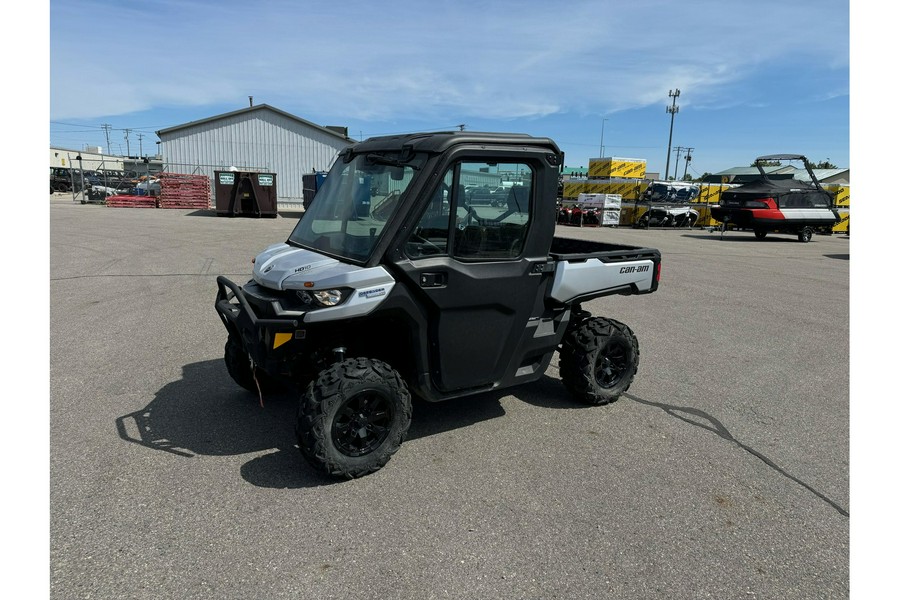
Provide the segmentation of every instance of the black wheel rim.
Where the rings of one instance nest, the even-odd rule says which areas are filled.
[[[624,377],[628,368],[628,347],[621,341],[617,340],[613,340],[602,350],[598,356],[595,369],[595,378],[600,387],[605,388],[611,388],[618,384]]]
[[[372,390],[367,390],[356,394],[344,402],[336,413],[331,429],[332,439],[338,450],[345,455],[355,457],[367,454],[378,448],[389,435],[393,419],[393,412],[391,404],[385,394]]]

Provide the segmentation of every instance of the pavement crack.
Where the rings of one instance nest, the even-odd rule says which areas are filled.
[[[772,469],[788,479],[803,487],[828,504],[844,517],[849,517],[849,512],[834,501],[805,482],[787,472],[773,461],[758,451],[736,439],[722,423],[704,411],[690,407],[680,407],[642,399],[630,394],[623,394],[623,396],[641,404],[658,408],[671,416],[697,427],[711,432],[723,439],[736,445],[743,450],[756,457]]]

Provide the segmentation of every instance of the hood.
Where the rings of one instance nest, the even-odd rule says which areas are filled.
[[[286,280],[296,276],[300,280],[308,281],[313,280],[325,269],[329,269],[329,274],[333,274],[336,267],[345,267],[351,270],[358,268],[309,250],[295,247],[283,243],[268,247],[256,257],[253,269],[253,280],[259,284],[270,289],[281,290],[285,289]]]

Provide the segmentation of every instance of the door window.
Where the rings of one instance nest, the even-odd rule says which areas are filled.
[[[446,171],[406,246],[406,253],[411,258],[448,254],[461,260],[492,260],[515,259],[521,255],[530,222],[534,176],[533,170],[528,164],[489,162],[461,161]]]

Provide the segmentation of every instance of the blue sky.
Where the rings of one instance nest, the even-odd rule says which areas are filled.
[[[668,90],[680,89],[672,146],[694,147],[689,173],[695,176],[751,163],[757,155],[794,152],[849,168],[850,10],[848,0],[757,2],[638,0],[631,2],[578,1],[553,3],[522,0],[431,2],[420,1],[345,2],[158,0],[54,0],[49,3],[50,144],[78,150],[89,144],[108,148],[101,124],[111,124],[109,152],[155,153],[156,130],[248,106],[248,96],[318,124],[347,126],[353,138],[392,133],[452,129],[463,123],[470,130],[513,131],[553,137],[566,153],[566,166],[578,167],[600,154],[601,136],[606,155],[647,159],[649,171],[665,172],[670,119]]]

